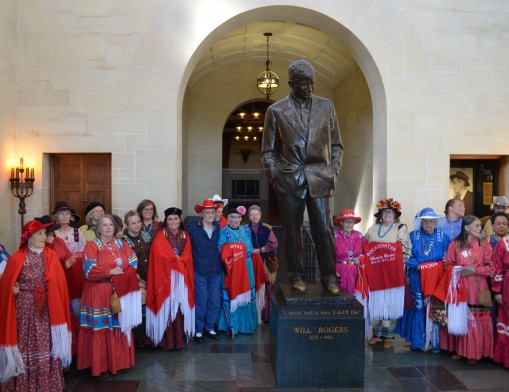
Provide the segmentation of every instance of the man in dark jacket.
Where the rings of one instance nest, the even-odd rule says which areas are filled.
[[[195,335],[194,340],[201,344],[204,340],[203,335],[215,340],[221,339],[214,329],[214,325],[219,316],[220,306],[220,288],[222,269],[218,247],[219,233],[220,229],[219,224],[215,219],[215,212],[217,207],[214,203],[212,199],[207,199],[200,205],[195,205],[195,211],[201,215],[200,219],[186,228],[191,238],[192,251],[194,268],[195,292]]]
[[[304,209],[308,209],[311,233],[315,244],[323,288],[331,294],[339,294],[335,271],[335,253],[331,209],[331,202],[337,174],[340,168],[343,149],[334,107],[331,101],[314,95],[315,72],[311,64],[304,60],[297,60],[289,66],[289,84],[291,91],[287,97],[271,105],[266,112],[262,145],[262,163],[278,197],[281,218],[286,236],[285,247],[288,264],[288,270],[293,289],[302,292],[306,290],[303,265],[303,240],[302,233]]]

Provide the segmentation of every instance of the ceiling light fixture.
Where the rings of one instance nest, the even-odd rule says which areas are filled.
[[[257,87],[260,92],[266,96],[268,101],[269,96],[273,94],[275,89],[279,86],[279,79],[276,73],[270,70],[271,62],[269,58],[269,38],[273,33],[267,32],[263,35],[267,37],[267,52],[266,67],[264,71],[258,75],[257,82]]]

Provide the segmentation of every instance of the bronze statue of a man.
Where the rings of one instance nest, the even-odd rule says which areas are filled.
[[[303,265],[303,238],[302,233],[305,207],[307,207],[312,237],[316,248],[322,284],[325,290],[332,294],[339,294],[335,271],[335,252],[331,211],[331,203],[337,175],[340,169],[343,150],[338,124],[333,104],[330,100],[313,95],[315,79],[315,71],[311,64],[304,60],[296,60],[289,67],[289,85],[291,90],[288,96],[270,106],[266,113],[262,146],[262,163],[278,197],[280,213],[286,237],[285,248],[288,261],[288,273],[293,289],[303,293],[306,289],[305,276]]]

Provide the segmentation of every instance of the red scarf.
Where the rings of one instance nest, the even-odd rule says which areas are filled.
[[[81,299],[84,284],[86,279],[83,273],[83,266],[84,254],[83,252],[79,252],[73,255],[65,243],[63,239],[59,237],[55,237],[54,242],[45,244],[50,248],[54,250],[57,254],[64,269],[68,288],[69,298],[71,299]]]
[[[230,301],[230,312],[233,313],[238,309],[236,308],[249,304],[251,301],[251,291],[246,262],[246,245],[240,242],[229,242],[222,245],[220,250],[222,262],[225,266],[224,286],[227,291]]]
[[[431,261],[429,262],[421,263],[419,266],[421,286],[423,296],[425,298],[429,297],[433,295],[444,273],[444,270],[442,261]]]
[[[15,297],[12,291],[27,257],[28,251],[26,245],[13,254],[9,259],[0,284],[0,334],[0,363],[6,365],[0,368],[0,383],[5,383],[9,379],[25,372],[25,367],[18,346],[16,307]],[[53,250],[44,247],[43,251],[45,267],[44,272],[44,279],[47,289],[47,297],[51,330],[52,351],[51,355],[61,360],[64,367],[70,366],[71,360],[71,342],[70,309],[65,276],[57,255]]]
[[[191,241],[188,232],[182,231],[183,236],[187,239],[181,257],[177,256],[166,237],[166,227],[158,231],[152,242],[148,264],[146,306],[146,324],[147,334],[156,345],[160,342],[166,329],[169,320],[175,320],[179,307],[184,316],[184,332],[189,336],[194,335],[195,329],[194,277],[194,269],[192,255]]]
[[[445,271],[440,282],[435,291],[434,296],[447,305],[447,324],[448,334],[463,336],[467,334],[469,323],[475,326],[475,321],[467,305],[467,290],[464,278],[460,277],[461,266],[449,266]]]
[[[366,272],[370,294],[368,303],[371,320],[393,320],[402,316],[404,308],[404,273],[402,247],[401,243],[370,242],[363,246],[366,265]]]
[[[255,279],[256,299],[256,305],[258,313],[258,320],[259,324],[262,324],[261,312],[265,307],[266,302],[265,299],[265,285],[269,280],[265,268],[263,260],[260,254],[253,254],[251,255],[254,272]]]

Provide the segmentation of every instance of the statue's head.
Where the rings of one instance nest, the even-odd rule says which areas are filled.
[[[314,91],[315,75],[315,71],[312,65],[308,61],[304,60],[296,60],[290,64],[288,71],[289,80],[288,83],[292,91],[293,95],[297,98],[301,100],[305,100],[309,99]]]

